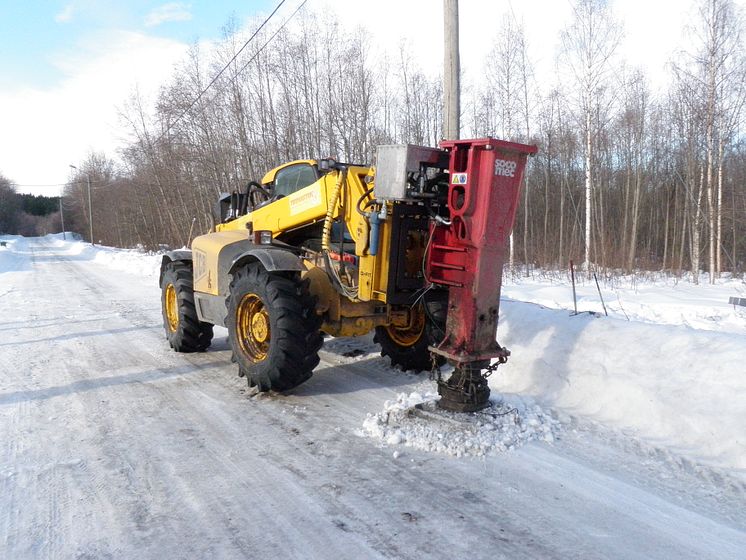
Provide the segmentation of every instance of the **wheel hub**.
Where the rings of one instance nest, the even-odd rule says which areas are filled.
[[[251,319],[251,328],[254,339],[258,342],[264,342],[267,340],[269,332],[268,324],[266,315],[263,313],[256,313]]]
[[[410,324],[405,327],[398,327],[394,325],[385,326],[390,337],[399,345],[405,347],[411,347],[419,341],[425,328],[425,315],[423,307],[419,306],[410,310]]]
[[[166,316],[169,328],[171,332],[176,332],[179,323],[178,308],[178,300],[176,290],[173,284],[168,284],[166,288],[165,300]]]
[[[261,299],[257,294],[248,293],[242,299],[236,311],[237,338],[241,349],[252,362],[260,362],[266,359],[269,349],[269,343],[271,336],[271,332],[268,312]]]

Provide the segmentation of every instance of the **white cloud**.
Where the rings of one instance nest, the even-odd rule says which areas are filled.
[[[0,120],[3,130],[0,140],[0,172],[19,185],[43,185],[64,183],[69,177],[69,163],[77,164],[84,160],[90,151],[105,152],[108,157],[116,158],[118,149],[126,145],[129,131],[123,126],[118,113],[136,87],[146,100],[147,107],[172,70],[173,66],[186,52],[188,46],[178,42],[136,33],[111,31],[89,37],[74,56],[59,57],[55,63],[68,76],[55,86],[45,89],[26,89],[0,92]],[[21,188],[22,191],[53,196],[60,192],[57,187],[43,188]]]
[[[70,3],[65,6],[60,12],[55,15],[54,20],[58,23],[67,23],[71,21],[74,14],[75,9],[74,4]]]
[[[171,2],[158,7],[151,11],[145,18],[144,24],[148,27],[154,27],[166,22],[183,21],[187,21],[192,19],[192,15],[190,11],[191,6],[178,2]]]

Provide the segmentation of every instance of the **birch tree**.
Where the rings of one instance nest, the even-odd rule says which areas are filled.
[[[734,8],[731,0],[707,0],[699,10],[702,30],[703,53],[698,58],[699,65],[703,66],[703,77],[706,99],[706,179],[709,234],[709,281],[713,284],[719,272],[716,267],[719,257],[715,254],[720,252],[719,246],[715,247],[719,236],[716,221],[721,221],[721,209],[718,203],[722,201],[721,188],[718,188],[718,201],[715,200],[715,179],[713,175],[715,164],[715,145],[719,112],[722,117],[723,102],[722,93],[734,75],[742,77],[734,71],[732,62],[742,48],[739,23],[734,13]],[[722,158],[722,133],[721,136],[719,155],[718,159]],[[722,185],[722,176],[718,182]],[[722,168],[718,166],[721,173]]]
[[[504,14],[499,30],[492,47],[485,59],[486,79],[479,97],[480,109],[474,127],[478,135],[485,134],[508,140],[527,140],[530,135],[531,104],[529,97],[529,81],[531,70],[527,57],[524,27],[517,23],[512,15]],[[527,182],[524,187],[523,210],[524,214],[523,229],[524,263],[528,263],[528,209],[529,203]],[[509,242],[509,265],[512,270],[515,265],[515,248],[514,235],[511,231]],[[528,173],[524,178],[528,181]]]
[[[568,67],[576,85],[575,98],[585,138],[585,190],[584,257],[583,266],[590,276],[591,254],[591,237],[592,201],[594,170],[594,144],[599,123],[595,119],[599,94],[603,89],[611,67],[611,60],[621,40],[621,26],[614,20],[606,0],[578,0],[572,4],[575,18],[572,24],[560,34],[563,48],[562,63]]]
[[[728,104],[725,100],[733,92],[743,89],[743,65],[742,22],[731,0],[702,0],[691,32],[694,38],[692,51],[684,52],[680,60],[674,67],[679,82],[689,84],[690,105],[699,105],[702,118],[702,130],[704,149],[704,156],[700,166],[701,181],[696,200],[692,253],[692,273],[696,282],[699,274],[699,222],[706,209],[705,225],[708,236],[708,267],[710,283],[714,283],[719,272],[722,213],[722,159],[730,121],[741,103]],[[718,178],[714,177],[717,166]]]

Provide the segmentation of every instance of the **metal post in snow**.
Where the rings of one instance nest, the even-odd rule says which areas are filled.
[[[607,308],[606,308],[602,293],[601,292],[599,284],[596,273],[594,272],[593,271],[593,275],[597,289],[604,311],[605,315],[608,316]]]
[[[578,315],[577,307],[576,288],[575,283],[574,264],[573,260],[570,260],[570,267],[572,283],[573,298],[574,304],[574,315]]]

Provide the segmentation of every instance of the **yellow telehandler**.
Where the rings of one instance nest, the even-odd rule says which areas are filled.
[[[375,330],[375,339],[395,366],[420,371],[438,367],[448,359],[456,368],[447,381],[439,378],[440,406],[457,411],[475,411],[488,404],[489,389],[483,371],[493,369],[510,354],[496,342],[502,267],[520,193],[521,180],[527,156],[536,152],[536,147],[488,138],[442,142],[439,148],[405,145],[379,146],[374,167],[324,159],[295,161],[281,165],[240,191],[222,196],[218,202],[219,223],[211,232],[195,238],[190,249],[164,254],[160,276],[164,325],[169,344],[178,352],[206,351],[211,342],[214,324],[226,327],[239,374],[260,391],[287,391],[311,378],[325,334],[333,336],[360,336]]]

